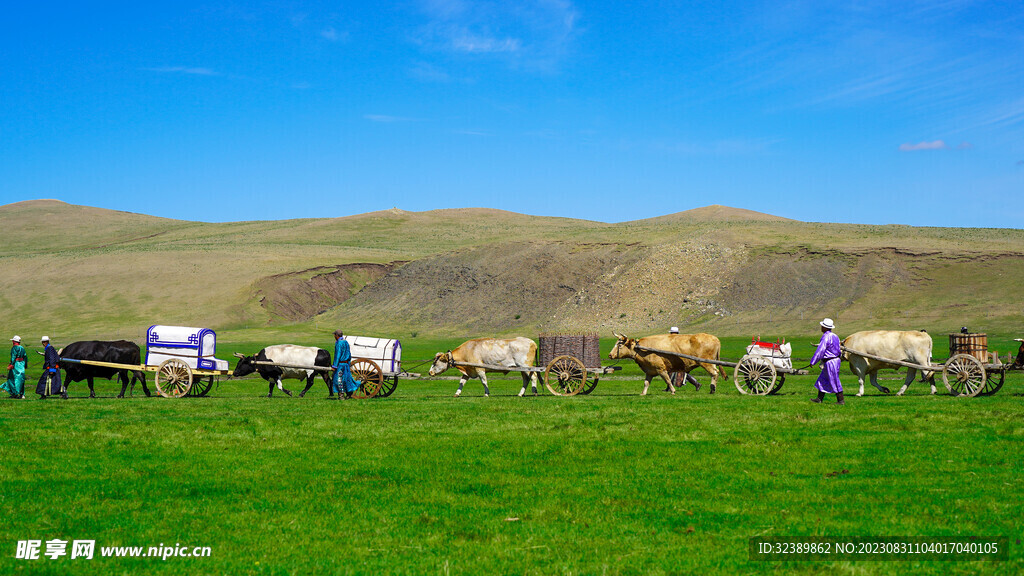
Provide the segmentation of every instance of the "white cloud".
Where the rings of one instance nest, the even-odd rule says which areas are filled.
[[[940,150],[949,148],[943,140],[934,140],[936,141],[926,142],[923,141],[916,144],[906,143],[900,145],[899,150],[904,151]]]
[[[416,35],[416,41],[425,49],[431,52],[458,55],[487,56],[504,59],[516,67],[550,70],[557,67],[568,51],[577,30],[577,11],[568,0],[531,0],[513,3],[491,0],[484,0],[472,3],[459,0],[421,0],[421,8],[429,20]]]

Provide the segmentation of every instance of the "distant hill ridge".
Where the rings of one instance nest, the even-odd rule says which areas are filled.
[[[0,206],[0,225],[11,242],[0,244],[1,331],[89,336],[132,333],[151,324],[203,325],[221,329],[325,330],[332,325],[367,334],[528,335],[543,331],[655,332],[672,325],[724,334],[802,334],[822,316],[835,317],[845,333],[860,328],[953,329],[966,324],[989,330],[1019,330],[1024,323],[1018,288],[1024,281],[1024,231],[806,223],[743,209],[717,205],[641,220],[613,224],[566,218],[535,216],[485,208],[452,208],[415,212],[393,209],[343,217],[218,223],[188,222],[42,199]]]

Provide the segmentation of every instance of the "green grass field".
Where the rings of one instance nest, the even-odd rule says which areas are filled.
[[[1020,473],[1024,434],[1021,374],[1012,374],[998,395],[970,400],[930,395],[919,381],[902,399],[872,392],[843,406],[810,404],[812,377],[790,378],[779,397],[740,397],[729,380],[714,396],[687,388],[672,398],[655,382],[650,396],[641,399],[639,371],[630,366],[583,398],[515,397],[520,380],[494,377],[488,399],[474,380],[460,399],[453,398],[454,380],[404,380],[391,398],[367,401],[327,401],[322,381],[304,398],[262,398],[267,385],[256,379],[226,381],[203,399],[134,398],[117,401],[115,384],[103,380],[96,386],[101,398],[89,401],[85,384],[77,384],[69,401],[0,400],[0,468],[5,488],[0,494],[0,573],[111,574],[131,573],[284,574],[551,574],[821,573],[892,574],[909,572],[1018,574],[1024,558],[1020,544],[1024,494]],[[1011,538],[1006,562],[756,562],[748,560],[747,543],[752,536],[1003,536]],[[17,540],[96,539],[96,547],[180,545],[212,547],[209,558],[14,559]],[[404,342],[407,367],[458,342],[414,339]],[[222,333],[219,357],[255,350],[263,344],[230,343]],[[746,339],[725,340],[723,358],[738,358]],[[1009,352],[1009,338],[994,338],[993,348]],[[855,381],[844,369],[846,389]]]

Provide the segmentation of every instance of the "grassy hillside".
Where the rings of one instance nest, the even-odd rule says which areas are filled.
[[[44,332],[70,338],[118,336],[136,338],[152,323],[204,325],[238,334],[296,335],[325,333],[338,326],[366,333],[456,335],[572,330],[652,332],[674,325],[726,335],[806,332],[821,315],[836,317],[841,332],[878,327],[947,330],[962,326],[1007,333],[1024,328],[1024,308],[1017,288],[1024,283],[1024,230],[958,229],[806,223],[720,206],[620,224],[532,216],[487,209],[442,210],[414,213],[396,209],[342,218],[222,223],[186,222],[41,200],[0,206],[0,223],[10,239],[0,249],[0,305],[5,310],[0,329],[34,337]]]

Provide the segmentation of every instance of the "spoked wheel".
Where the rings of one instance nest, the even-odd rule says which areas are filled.
[[[545,385],[550,393],[560,396],[572,396],[578,394],[586,387],[587,371],[582,362],[575,357],[563,355],[555,358],[549,363],[545,372]]]
[[[398,384],[398,375],[391,377],[385,377],[379,391],[376,396],[378,398],[382,398],[390,396],[395,390]]]
[[[778,376],[778,381],[774,387],[773,387],[769,393],[769,395],[774,395],[778,393],[783,386],[785,382],[785,374],[780,373]]]
[[[986,371],[986,379],[984,387],[978,393],[979,396],[988,396],[996,393],[1003,385],[1005,377],[1005,370],[994,370],[992,371]]]
[[[745,355],[736,366],[734,373],[734,380],[736,387],[741,394],[762,395],[767,395],[775,389],[776,377],[776,369],[772,363],[758,356],[752,355]]]
[[[986,376],[984,367],[978,359],[968,354],[956,354],[944,364],[942,372],[943,382],[952,395],[957,396],[973,397],[977,395],[986,387]]]
[[[592,380],[587,380],[583,388],[579,393],[581,395],[587,395],[591,393],[596,387],[599,381],[599,376],[595,376]]]
[[[160,364],[155,376],[155,382],[158,393],[162,396],[178,398],[187,394],[192,385],[192,372],[190,367],[182,360],[176,358],[172,358],[164,361]]]
[[[201,377],[196,377],[187,394],[190,397],[202,397],[207,395],[214,385],[214,377],[211,375],[205,379]]]
[[[380,367],[372,360],[363,358],[359,358],[351,361],[350,367],[353,378],[361,383],[359,387],[351,397],[360,399],[373,398],[380,392],[383,384],[383,373]]]

